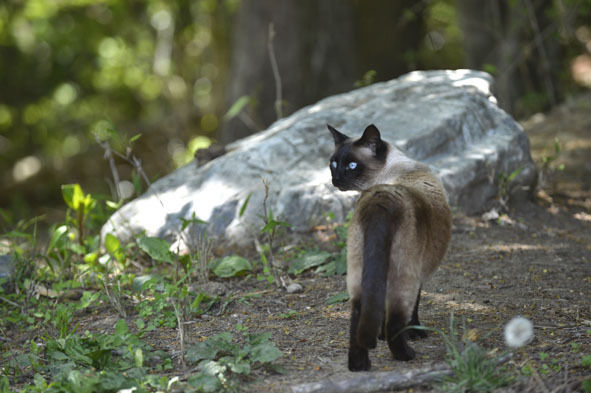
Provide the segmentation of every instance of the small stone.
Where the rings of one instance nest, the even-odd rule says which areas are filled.
[[[287,293],[293,294],[294,293],[298,293],[303,291],[303,287],[301,284],[297,283],[292,283],[288,285],[286,289]]]
[[[213,281],[209,281],[203,284],[197,284],[196,289],[197,291],[205,293],[211,296],[220,296],[224,295],[227,291],[226,286],[222,283],[217,282]]]

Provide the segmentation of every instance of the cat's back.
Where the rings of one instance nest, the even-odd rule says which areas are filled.
[[[404,243],[415,249],[421,249],[424,258],[423,275],[428,276],[439,263],[445,253],[451,234],[451,213],[448,205],[445,191],[438,178],[426,167],[419,166],[415,169],[398,174],[389,184],[377,184],[362,192],[356,210],[363,217],[363,211],[377,204],[392,217],[399,217],[397,224],[400,235],[407,239]]]

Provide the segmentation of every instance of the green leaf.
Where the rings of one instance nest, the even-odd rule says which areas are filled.
[[[508,182],[510,182],[512,181],[522,172],[523,168],[524,167],[519,167],[511,173],[507,179]]]
[[[252,195],[252,193],[249,193],[240,209],[239,213],[239,217],[240,219],[243,215],[247,207],[249,202]]]
[[[120,319],[116,322],[115,327],[115,332],[116,336],[122,337],[128,334],[129,333],[129,329],[125,320],[121,319]]]
[[[248,361],[244,360],[237,360],[231,359],[228,363],[228,368],[234,373],[245,375],[251,374],[250,373],[251,369],[250,364]]]
[[[591,368],[591,354],[585,354],[587,355],[583,355],[581,361],[581,366],[587,368]]]
[[[145,289],[148,283],[152,284],[153,283],[157,283],[158,281],[158,277],[153,275],[143,275],[137,276],[133,279],[132,286],[132,290],[135,292],[140,292]]]
[[[48,252],[54,249],[63,236],[67,233],[68,229],[67,225],[63,225],[58,227],[53,231],[48,247]]]
[[[168,242],[163,239],[156,237],[143,237],[138,239],[138,246],[151,257],[156,260],[163,262],[174,263],[175,258],[173,253],[169,250],[170,246]]]
[[[254,346],[250,348],[249,355],[249,359],[253,362],[258,362],[263,364],[272,362],[281,357],[283,354],[275,345],[274,343],[267,341]]]
[[[224,278],[233,277],[243,274],[253,269],[251,263],[246,259],[236,255],[226,257],[216,262],[211,269],[216,276]]]
[[[342,302],[346,302],[349,298],[349,294],[345,291],[336,294],[327,299],[326,304],[330,305]]]
[[[207,342],[202,342],[188,348],[186,354],[186,359],[190,362],[196,362],[202,360],[214,360],[220,350],[211,345]]]
[[[116,252],[120,247],[120,242],[117,237],[110,233],[106,233],[108,234],[105,237],[105,242],[104,242],[106,250],[110,253],[114,255]]]
[[[0,377],[0,393],[9,393],[11,392],[10,387],[10,382],[7,376],[4,375]]]
[[[80,202],[84,199],[84,195],[81,188],[79,184],[66,184],[61,186],[62,194],[64,200],[69,207],[74,210],[78,210],[80,206]]]
[[[129,139],[129,143],[131,144],[140,138],[142,135],[143,134],[139,133],[135,135]]]
[[[218,363],[210,360],[202,361],[199,366],[200,372],[190,377],[188,381],[189,384],[197,389],[197,391],[208,393],[212,392],[221,392],[223,387],[219,377],[223,377],[223,372],[225,371],[225,367],[221,367]]]
[[[248,96],[241,96],[241,97],[237,99],[227,112],[223,117],[224,121],[228,121],[237,116],[250,101],[252,99]]]
[[[76,304],[76,309],[79,310],[85,309],[94,303],[100,296],[100,292],[96,292],[84,291],[82,296],[77,305]]]
[[[135,366],[139,368],[143,366],[144,357],[143,356],[143,352],[141,348],[136,348],[135,353],[134,351]]]
[[[324,264],[331,255],[329,252],[323,251],[309,251],[304,254],[292,262],[288,270],[288,273],[293,274],[298,274],[308,269]]]

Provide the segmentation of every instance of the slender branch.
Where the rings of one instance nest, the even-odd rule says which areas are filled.
[[[542,68],[547,92],[549,96],[550,102],[553,107],[557,105],[555,89],[552,80],[550,63],[544,43],[541,31],[539,27],[534,8],[530,0],[524,0],[530,22],[534,31],[534,42],[540,55],[542,62]]]
[[[434,367],[425,369],[411,370],[403,373],[399,372],[372,372],[358,373],[351,377],[347,377],[342,375],[337,375],[333,379],[297,385],[291,387],[291,393],[373,393],[403,389],[436,381],[448,376],[453,375],[454,371],[446,364],[441,364]],[[494,360],[496,364],[501,364],[512,358],[513,353],[508,353]]]
[[[0,300],[1,300],[13,306],[18,308],[19,306],[20,308],[20,305],[4,297],[0,296]]]
[[[453,374],[452,370],[446,366],[437,368],[408,371],[404,373],[394,372],[359,373],[349,378],[341,376],[332,380],[326,380],[313,383],[302,384],[291,387],[291,393],[298,393],[369,393],[394,390],[406,388],[434,381]]]
[[[108,161],[112,174],[115,185],[115,191],[118,202],[121,198],[119,188],[120,178],[114,159],[113,155],[113,151],[108,141],[101,141],[97,134],[94,135],[96,141],[105,151],[104,155],[104,159]]]
[[[270,61],[275,82],[275,86],[276,98],[274,106],[275,111],[278,119],[283,118],[282,105],[282,83],[276,58],[273,44],[273,40],[275,35],[274,23],[269,23],[267,47]]]

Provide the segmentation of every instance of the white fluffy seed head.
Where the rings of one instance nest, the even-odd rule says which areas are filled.
[[[520,347],[528,343],[532,340],[534,335],[532,322],[526,318],[519,316],[515,317],[505,325],[504,331],[505,339],[506,343],[509,347],[516,348]]]

